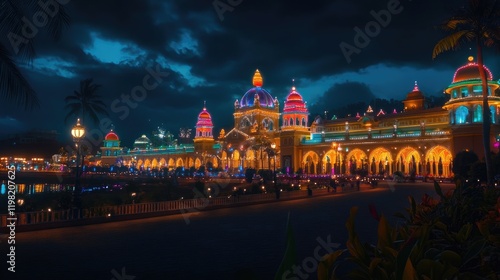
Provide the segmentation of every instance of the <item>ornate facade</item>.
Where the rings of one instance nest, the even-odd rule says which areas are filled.
[[[184,167],[210,165],[234,172],[247,168],[266,169],[279,169],[289,174],[300,170],[308,174],[351,174],[361,169],[371,174],[393,174],[396,170],[406,174],[428,175],[448,177],[452,175],[452,158],[458,151],[473,150],[480,158],[484,157],[482,142],[482,89],[479,68],[470,57],[469,62],[456,70],[452,82],[444,92],[451,97],[442,108],[425,108],[425,99],[416,82],[412,90],[405,96],[403,112],[376,112],[370,107],[361,115],[340,119],[327,119],[318,115],[310,124],[308,108],[303,98],[294,85],[287,96],[281,113],[278,99],[263,88],[263,78],[258,69],[254,74],[251,88],[238,100],[234,101],[234,127],[226,133],[222,129],[218,138],[214,140],[212,119],[205,105],[199,115],[193,144],[151,148],[145,136],[141,137],[136,149],[125,153],[118,153],[119,140],[115,133],[108,135],[102,148],[102,163],[114,164],[117,158],[121,158],[123,163],[141,168]],[[500,133],[500,110],[499,81],[494,81],[490,70],[486,67],[489,94],[488,99],[491,116],[491,147]]]

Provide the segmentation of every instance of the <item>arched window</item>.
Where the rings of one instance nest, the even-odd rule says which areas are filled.
[[[302,126],[305,127],[306,125],[306,123],[305,118],[302,118]]]
[[[482,122],[483,118],[482,111],[482,107],[481,105],[477,105],[473,107],[475,108],[474,109],[473,122],[477,123],[478,122]]]
[[[454,89],[452,92],[452,98],[457,98],[458,97],[457,90],[458,89]]]
[[[495,106],[490,106],[491,121],[494,125],[496,123],[497,119],[496,110]]]
[[[294,124],[294,119],[292,118],[290,118],[290,126],[293,126]]]
[[[468,89],[467,87],[462,87],[461,90],[461,97],[468,97],[469,94]]]
[[[482,86],[480,85],[478,86],[473,86],[473,95],[476,96],[482,96]]]
[[[300,121],[298,117],[297,116],[295,124],[298,126],[300,125]]]
[[[468,108],[464,106],[461,106],[457,108],[455,112],[455,121],[457,124],[461,124],[466,123],[469,112],[468,113]]]
[[[288,126],[288,119],[284,119],[284,126]]]

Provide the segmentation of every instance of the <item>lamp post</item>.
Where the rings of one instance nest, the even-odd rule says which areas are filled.
[[[79,210],[81,209],[80,192],[81,194],[80,179],[79,164],[80,152],[81,146],[79,145],[81,140],[85,134],[85,129],[80,123],[80,119],[78,119],[76,125],[71,129],[71,133],[76,147],[76,155],[75,184],[73,196],[73,202],[75,207]]]
[[[276,167],[276,144],[272,142],[271,147],[274,158],[273,167],[273,172],[274,186],[276,190],[277,188],[277,184]]]
[[[342,150],[341,146],[340,145],[339,143],[337,150],[337,160],[339,168],[339,175],[343,174],[342,173],[342,166],[340,160],[341,162],[341,158],[340,154]]]

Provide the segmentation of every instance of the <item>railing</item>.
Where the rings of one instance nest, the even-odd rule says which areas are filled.
[[[200,211],[209,207],[226,206],[257,202],[276,201],[276,193],[266,193],[264,194],[226,196],[211,198],[200,198],[170,201],[132,204],[92,208],[80,210],[75,209],[52,211],[24,212],[16,213],[14,217],[7,214],[0,215],[1,226],[5,227],[12,221],[7,218],[17,218],[16,222],[16,226],[31,225],[56,222],[109,217],[150,213],[159,212],[173,212],[178,211],[181,213],[196,211]],[[308,192],[303,190],[301,191],[282,191],[280,195],[280,200],[303,198],[308,197]],[[327,189],[313,189],[313,195],[327,194]],[[346,192],[354,190],[346,187],[343,191],[339,187],[339,191]]]

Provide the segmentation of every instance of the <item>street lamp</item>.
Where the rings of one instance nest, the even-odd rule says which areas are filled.
[[[275,189],[277,188],[277,184],[276,167],[276,145],[275,143],[271,143],[272,152],[274,157],[273,168],[274,177],[273,175],[274,180],[274,185]]]
[[[80,192],[81,192],[80,181],[79,167],[80,151],[80,146],[79,144],[81,140],[85,134],[85,129],[80,123],[80,119],[78,119],[76,125],[71,129],[71,133],[76,147],[76,172],[75,185],[73,197],[74,201],[74,205],[79,209],[81,209]]]
[[[342,173],[342,166],[340,161],[341,159],[340,154],[342,150],[341,146],[340,145],[339,143],[337,150],[337,161],[339,168],[339,175],[343,174]]]

